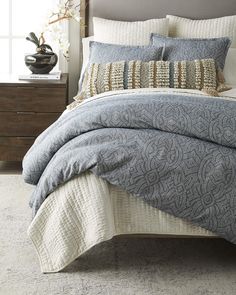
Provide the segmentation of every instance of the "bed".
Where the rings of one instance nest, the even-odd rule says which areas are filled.
[[[29,183],[47,182],[46,186],[39,188],[37,193],[44,191],[51,192],[44,194],[48,197],[39,201],[35,206],[34,217],[27,232],[37,251],[42,272],[58,272],[89,249],[99,243],[103,242],[120,235],[144,235],[164,237],[218,237],[215,223],[209,226],[210,230],[198,225],[204,223],[204,216],[192,223],[186,219],[175,216],[164,209],[166,205],[153,206],[152,202],[138,197],[139,193],[132,193],[130,182],[128,190],[118,184],[127,182],[128,174],[123,173],[125,177],[120,176],[119,183],[114,180],[114,175],[108,175],[111,169],[117,169],[117,163],[112,167],[96,169],[94,162],[87,165],[91,169],[83,169],[78,173],[70,173],[74,168],[75,164],[70,164],[73,168],[66,169],[68,160],[63,159],[55,160],[55,156],[45,159],[53,150],[55,143],[43,150],[40,140],[35,144],[39,147],[30,152],[24,161],[24,177]],[[91,22],[93,16],[113,19],[133,21],[161,17],[165,17],[167,13],[193,18],[210,18],[236,14],[234,1],[227,1],[227,5],[218,1],[218,9],[211,10],[212,0],[206,3],[202,1],[188,1],[188,5],[182,5],[185,1],[176,1],[169,7],[162,1],[140,1],[138,6],[136,1],[121,1],[90,1],[86,6],[84,1],[81,2],[81,8],[82,18],[86,25],[81,27],[81,36],[86,37],[93,34]],[[82,116],[81,108],[85,112],[97,103],[103,105],[113,97],[118,101],[123,95],[133,107],[133,94],[143,97],[156,96],[160,97],[160,107],[163,103],[161,95],[167,95],[177,97],[178,103],[183,103],[187,108],[189,95],[198,106],[200,101],[206,104],[210,103],[214,107],[213,99],[198,89],[187,89],[161,88],[155,87],[151,89],[122,90],[116,89],[107,93],[98,93],[84,102],[78,101],[78,106],[73,106],[72,110],[66,110],[61,118],[69,118],[71,112],[78,109],[78,115]],[[225,77],[230,80],[232,89],[220,92],[220,96],[215,99],[215,104],[219,109],[223,103],[228,104],[226,110],[231,114],[229,106],[233,106],[236,98],[236,86],[232,85],[234,81],[232,77],[232,62],[226,60],[227,73]],[[222,138],[201,138],[203,129],[196,134],[192,133],[193,137],[213,142],[217,145],[226,145],[227,149],[221,153],[226,153],[234,147],[233,134],[228,134],[233,137],[222,142]],[[55,185],[56,181],[52,174],[61,174],[57,161],[66,163],[62,168],[64,181]],[[34,152],[38,158],[33,167],[27,168],[28,160]],[[53,127],[44,134],[45,139],[52,134],[57,127]],[[44,170],[45,166],[49,173],[44,175],[38,174],[38,170]],[[191,130],[184,130],[182,135],[186,136],[195,131]],[[234,167],[230,167],[230,172],[234,178]],[[90,139],[84,140],[85,150]],[[88,161],[92,159],[92,154],[87,153]],[[40,149],[44,153],[42,157],[38,157]],[[218,185],[215,179],[215,187],[220,188],[222,184]],[[107,137],[100,136],[99,143]],[[41,164],[45,162],[50,164],[52,168],[47,168],[47,164]],[[133,125],[132,129],[137,129],[141,126]],[[235,52],[233,47],[230,54],[234,56]],[[122,136],[116,132],[116,139]],[[127,7],[123,14],[123,6]],[[87,133],[83,129],[80,134]],[[67,141],[72,142],[73,136]],[[118,10],[122,8],[122,15]],[[232,209],[235,202],[232,200]],[[110,103],[107,107],[111,110]],[[173,133],[178,133],[175,128]],[[63,151],[63,145],[59,149]],[[135,6],[136,12],[132,11]],[[221,116],[218,111],[217,117]],[[90,124],[94,124],[93,119]],[[234,238],[230,239],[234,243]]]

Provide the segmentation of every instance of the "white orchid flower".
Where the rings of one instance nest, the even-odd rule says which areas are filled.
[[[63,22],[61,21],[73,19],[78,22],[81,20],[79,12],[79,5],[76,5],[73,0],[62,0],[61,3],[56,6],[55,10],[50,11],[48,15],[47,20],[43,25],[42,27],[42,31],[41,35],[44,36],[44,34],[46,35],[50,35],[51,39],[55,41],[58,45],[59,49],[63,54],[68,61],[69,57],[69,48],[70,44],[66,36],[63,31],[61,23]]]

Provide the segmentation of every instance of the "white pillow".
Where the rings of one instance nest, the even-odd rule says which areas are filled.
[[[226,37],[226,36],[230,38],[232,42],[231,47],[236,47],[236,15],[223,17],[212,19],[197,20],[193,20],[176,16],[170,15],[166,15],[169,20],[169,36],[173,37],[194,38],[207,38],[222,37]]]
[[[80,77],[78,83],[78,92],[80,91],[82,84],[82,83],[84,72],[88,63],[89,59],[89,43],[91,40],[92,42],[94,38],[93,36],[89,36],[91,37],[82,38],[82,50],[83,54],[82,59],[82,66],[80,74]]]
[[[83,60],[82,71],[80,72],[83,72],[84,68],[87,66],[89,58],[89,42],[94,40],[94,36],[89,36],[91,37],[82,38],[83,55]]]
[[[236,48],[230,48],[227,55],[224,70],[224,76],[226,80],[226,83],[232,86],[233,84],[235,87],[236,83]]]
[[[130,22],[116,21],[93,17],[94,35],[94,41],[113,44],[128,45],[136,46],[139,45],[148,45],[150,42],[150,37],[151,33],[155,33],[160,35],[167,36],[168,34],[168,26],[169,20],[165,18],[161,19],[154,19],[143,21]]]

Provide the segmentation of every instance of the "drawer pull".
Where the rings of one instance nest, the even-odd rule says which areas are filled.
[[[34,112],[28,112],[18,111],[17,114],[20,115],[32,115],[36,113]]]

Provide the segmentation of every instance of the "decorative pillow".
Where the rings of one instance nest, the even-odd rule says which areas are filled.
[[[174,62],[164,61],[155,61],[143,62],[139,60],[126,62],[122,61],[111,63],[105,63],[101,64],[97,63],[91,63],[85,74],[85,78],[82,87],[82,91],[76,100],[82,100],[103,92],[110,91],[127,89],[150,88],[161,88],[159,87],[170,88],[195,89],[202,90],[206,93],[212,95],[217,96],[219,91],[229,89],[224,85],[224,81],[222,73],[218,68],[214,60],[212,59],[203,59],[205,60],[185,61],[178,61]]]
[[[157,60],[161,59],[162,55],[163,48],[154,46],[129,46],[109,44],[92,41],[88,44],[90,44],[90,54],[89,58],[88,65],[92,63],[103,63],[114,62],[124,60],[122,61],[140,60],[144,61]],[[81,77],[79,83],[79,89],[80,91],[84,77],[84,73],[85,69],[81,73]]]
[[[152,19],[145,21],[128,22],[109,20],[101,18],[93,17],[94,35],[94,40],[100,42],[113,44],[138,46],[139,45],[148,45],[149,43],[151,33],[156,33],[161,35],[168,36],[168,25],[169,21],[167,18],[157,19]]]
[[[230,38],[232,42],[232,47],[236,47],[236,15],[223,17],[212,19],[198,20],[194,20],[180,17],[171,15],[166,15],[169,20],[169,36],[173,37],[194,38],[209,38],[224,37],[226,36]]]
[[[179,38],[163,37],[158,35],[152,34],[151,37],[151,41],[154,46],[165,46],[164,60],[174,61],[183,60],[208,59],[210,58],[215,59],[222,70],[224,67],[225,61],[231,42],[228,37],[221,38],[201,39],[191,39]]]

